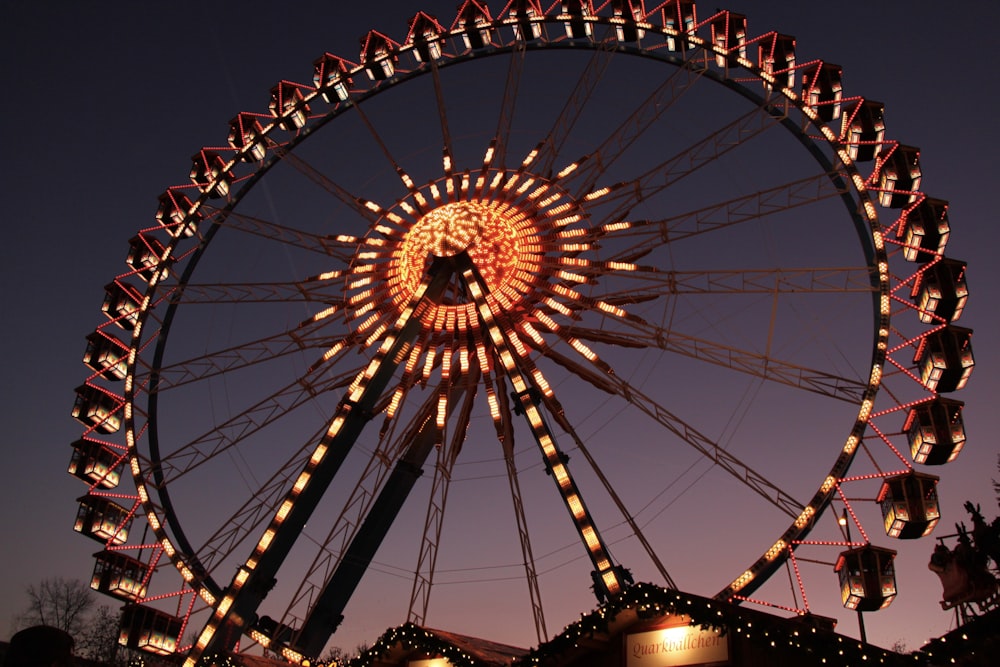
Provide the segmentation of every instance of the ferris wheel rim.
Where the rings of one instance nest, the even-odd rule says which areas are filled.
[[[310,126],[309,131],[296,135],[289,143],[288,153],[294,149],[327,123],[332,122],[339,115],[346,112],[370,98],[393,89],[395,86],[430,73],[430,68],[421,68],[394,78],[383,85],[368,91],[347,107],[336,107]],[[276,153],[259,169],[225,206],[223,210],[230,211],[236,208],[257,182],[266,176],[267,171],[282,161],[284,155]],[[816,148],[818,141],[809,137],[788,118],[781,123],[798,139],[802,142],[821,166],[829,172],[831,165]],[[673,55],[625,46],[617,49],[618,53],[626,55],[651,58],[660,62],[680,67],[689,64]],[[722,84],[753,102],[761,103],[765,100],[745,86],[733,85],[733,81],[722,73],[710,69],[701,73],[717,83]],[[187,264],[180,285],[193,273],[197,263],[212,237],[219,228],[219,222],[213,220],[208,232],[206,240],[200,244],[192,259]],[[581,49],[580,43],[556,42],[537,40],[524,44],[527,49],[540,51],[550,49],[568,48]],[[440,65],[448,67],[470,61],[474,58],[482,58],[484,54],[478,53],[474,49]],[[834,497],[832,488],[829,492],[815,494],[824,496],[822,503],[817,505],[815,496],[810,506],[816,515],[820,514]],[[850,459],[845,461],[838,459],[827,478],[841,475],[850,467]],[[813,523],[811,520],[801,526],[797,526],[795,521],[782,537],[783,539],[794,528],[798,528],[794,539],[804,537]],[[498,56],[508,54],[518,48],[518,44],[514,43],[500,48],[489,49],[488,56]],[[167,518],[173,529],[175,538],[184,533],[172,515]],[[860,423],[861,430],[852,429],[851,434],[859,439],[867,423]],[[730,597],[730,587],[720,591],[715,597],[726,598]],[[207,580],[215,585],[209,589],[214,593],[223,589],[209,576]],[[591,42],[581,46],[588,49],[597,50],[602,44]],[[857,227],[863,222],[855,212],[849,209]],[[687,46],[693,50],[699,47],[704,48],[708,45],[689,42]],[[787,556],[778,559],[768,558],[768,562],[780,565]],[[806,105],[798,100],[785,97],[786,101],[798,102],[799,111]],[[874,394],[870,386],[863,400],[873,398]],[[177,303],[170,303],[167,312],[173,312],[177,307]],[[853,163],[849,163],[844,166],[856,173]],[[158,358],[163,353],[159,342],[157,348]],[[874,246],[863,246],[867,252],[873,251]],[[150,395],[150,401],[155,401],[158,394],[154,393]],[[873,357],[883,356],[876,349],[873,353]],[[155,438],[155,428],[150,428],[150,435]],[[879,296],[875,292],[872,299],[877,303]],[[869,260],[870,264],[869,268],[874,268],[875,260]],[[164,335],[168,333],[169,325],[163,328]],[[160,489],[161,494],[167,491],[167,485]],[[203,201],[209,198],[203,194],[199,199]],[[831,179],[840,178],[831,173]],[[600,22],[609,27],[610,22]],[[851,200],[851,206],[856,204],[855,200]],[[160,338],[165,341],[166,337],[161,334]],[[877,320],[873,325],[878,328]],[[682,39],[686,38],[682,35],[678,35]],[[169,316],[163,319],[169,321]]]

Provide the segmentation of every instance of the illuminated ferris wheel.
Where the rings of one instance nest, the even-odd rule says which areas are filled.
[[[93,588],[125,600],[122,642],[158,653],[188,651],[191,662],[211,652],[259,644],[294,661],[319,654],[369,578],[387,577],[415,623],[427,617],[433,586],[491,579],[448,555],[472,551],[526,600],[539,642],[548,637],[542,599],[553,579],[606,601],[639,580],[806,612],[805,571],[819,561],[823,584],[850,609],[880,609],[894,598],[893,549],[873,545],[930,533],[938,519],[936,476],[913,469],[951,461],[964,445],[960,401],[943,396],[964,387],[973,367],[969,330],[956,325],[967,298],[963,263],[943,256],[949,232],[946,202],[923,195],[918,150],[885,137],[882,103],[844,94],[839,65],[797,57],[795,38],[772,31],[749,32],[747,17],[728,11],[697,15],[694,2],[508,2],[496,15],[482,2],[467,0],[453,19],[417,13],[402,42],[373,29],[352,57],[322,54],[310,78],[275,83],[266,110],[233,117],[225,145],[195,152],[188,182],[165,189],[152,222],[131,240],[127,272],[106,286],[105,323],[89,336],[85,361],[93,372],[78,390],[73,415],[85,425],[69,469],[89,485],[80,500],[76,529],[105,545],[96,555]],[[783,567],[795,575],[790,601],[776,602],[767,582]]]

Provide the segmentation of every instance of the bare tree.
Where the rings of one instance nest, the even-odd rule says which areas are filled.
[[[329,667],[336,667],[345,663],[348,657],[340,647],[334,646],[326,650],[320,659],[320,664]]]
[[[43,580],[36,585],[30,585],[25,589],[29,602],[27,608],[14,620],[19,627],[43,624],[61,629],[76,637],[84,629],[88,614],[95,605],[95,600],[89,587],[79,580],[70,580],[57,577]]]
[[[319,665],[329,667],[340,667],[347,664],[352,658],[356,658],[369,649],[368,643],[362,642],[356,646],[353,656],[338,646],[333,646],[327,649],[319,661]]]
[[[999,508],[1000,506],[1000,481],[993,479],[992,482],[994,490],[996,494],[996,499]],[[997,467],[1000,471],[1000,455],[998,455],[998,462]]]
[[[77,654],[83,657],[109,665],[122,665],[127,662],[122,659],[127,651],[118,644],[121,610],[113,610],[107,605],[101,605],[88,617],[84,628],[77,638]]]

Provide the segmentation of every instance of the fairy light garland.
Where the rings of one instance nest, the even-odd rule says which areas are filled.
[[[801,653],[802,664],[811,664],[850,667],[861,665],[932,665],[922,653],[899,654],[792,619],[783,618],[712,599],[704,598],[646,583],[638,583],[564,629],[558,636],[536,648],[523,658],[511,664],[520,667],[539,667],[564,663],[568,654],[579,648],[581,641],[607,632],[621,612],[633,611],[642,622],[673,615],[689,617],[689,626],[718,632],[720,636],[730,635],[737,640],[768,650]]]
[[[681,616],[689,618],[689,626],[716,632],[752,649],[781,652],[782,660],[798,660],[803,665],[827,665],[841,667],[856,667],[860,665],[925,666],[964,664],[961,659],[982,653],[983,630],[989,635],[989,622],[977,633],[964,628],[931,642],[920,650],[909,654],[900,654],[812,625],[804,619],[784,618],[724,602],[667,589],[648,583],[637,583],[566,627],[560,634],[522,656],[512,656],[508,663],[478,657],[442,636],[409,622],[386,631],[372,647],[352,659],[330,663],[327,667],[369,667],[387,662],[395,650],[446,660],[451,667],[496,667],[501,664],[513,667],[541,667],[565,664],[567,660],[600,659],[599,649],[589,656],[576,655],[586,641],[608,635],[620,614],[627,612],[637,616],[636,628],[645,628],[664,617]],[[219,654],[201,660],[200,665],[216,667],[241,667],[239,657]],[[610,641],[608,650],[619,651],[618,641]],[[404,655],[398,664],[404,665],[415,655]],[[746,661],[734,656],[736,664],[751,664]],[[616,633],[630,630],[615,628]]]
[[[439,658],[445,658],[452,667],[481,667],[490,664],[478,659],[455,645],[412,623],[408,622],[386,632],[375,645],[348,661],[345,667],[368,667],[388,656],[394,647],[399,646],[406,650],[420,651]]]

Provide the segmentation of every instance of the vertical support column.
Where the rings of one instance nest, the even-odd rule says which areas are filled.
[[[565,505],[570,513],[595,569],[592,575],[595,594],[600,602],[621,592],[632,583],[629,571],[614,563],[569,472],[566,464],[569,458],[560,451],[539,407],[540,399],[537,390],[526,378],[510,342],[513,331],[500,324],[486,299],[488,289],[466,253],[455,256],[456,266],[473,299],[482,325],[488,334],[499,359],[504,366],[514,388],[515,412],[524,415],[541,450],[548,471],[555,481]]]

